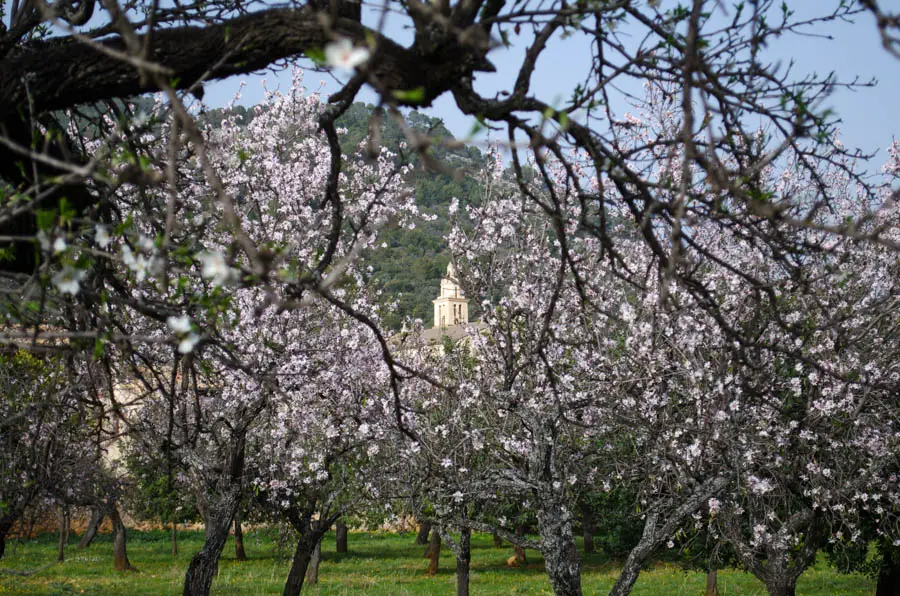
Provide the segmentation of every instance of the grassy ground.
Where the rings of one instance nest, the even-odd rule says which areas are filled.
[[[181,533],[179,558],[172,558],[167,534],[161,532],[129,533],[129,557],[140,573],[119,573],[112,570],[112,536],[100,536],[90,550],[78,551],[72,546],[66,551],[66,561],[24,578],[2,573],[4,569],[24,570],[40,568],[56,559],[55,537],[48,535],[36,540],[9,543],[6,556],[0,562],[0,594],[90,594],[97,595],[180,594],[185,570],[190,558],[202,546],[202,532]],[[440,573],[435,577],[425,576],[426,562],[422,557],[423,547],[413,545],[414,535],[351,533],[349,537],[350,554],[335,555],[333,533],[324,542],[319,585],[303,593],[329,595],[450,595],[455,593],[454,560],[448,548],[442,550]],[[287,551],[278,552],[273,538],[264,531],[248,532],[244,540],[250,561],[236,562],[232,542],[227,545],[212,593],[226,595],[280,594],[288,569]],[[528,550],[528,564],[521,568],[507,568],[505,561],[512,554],[510,548],[493,548],[490,536],[473,535],[471,590],[474,595],[552,594],[540,557]],[[641,574],[633,595],[703,595],[706,576],[660,563]],[[809,596],[870,595],[875,590],[873,581],[860,575],[841,575],[821,562],[801,576],[797,594]],[[586,558],[583,576],[584,594],[605,594],[613,584],[618,571],[617,565],[596,554]],[[765,595],[762,585],[749,574],[723,570],[718,575],[721,595]]]

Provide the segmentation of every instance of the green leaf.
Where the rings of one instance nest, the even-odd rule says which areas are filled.
[[[36,222],[39,230],[48,230],[55,225],[57,217],[57,211],[54,209],[38,209],[36,212]]]
[[[60,219],[63,224],[70,224],[71,222],[77,215],[76,211],[69,200],[65,197],[61,198],[59,203],[60,211]]]
[[[392,92],[393,97],[398,100],[409,103],[421,103],[425,97],[425,90],[423,86],[408,90],[396,90]]]
[[[326,59],[324,51],[320,48],[307,48],[304,52],[305,55],[319,66],[325,65]]]

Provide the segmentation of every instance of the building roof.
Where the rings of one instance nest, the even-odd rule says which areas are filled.
[[[435,327],[423,330],[420,336],[429,343],[436,343],[442,341],[443,337],[447,337],[452,341],[457,341],[474,333],[479,331],[486,326],[482,323],[467,323],[463,324],[441,327]]]

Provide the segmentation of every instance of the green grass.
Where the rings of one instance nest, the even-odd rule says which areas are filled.
[[[112,536],[100,536],[86,552],[68,548],[65,561],[25,578],[0,573],[0,594],[86,595],[179,594],[189,559],[202,545],[202,532],[185,532],[180,535],[178,559],[172,558],[167,534],[163,532],[129,532],[129,557],[140,573],[120,573],[112,570]],[[303,593],[329,595],[450,595],[455,593],[454,558],[447,547],[442,550],[440,574],[428,578],[422,547],[413,544],[413,534],[351,533],[349,537],[350,554],[334,554],[334,534],[327,536],[323,546],[324,559],[320,568],[320,585]],[[249,531],[244,539],[250,561],[236,562],[232,542],[227,545],[212,592],[224,595],[280,594],[288,569],[288,552],[279,552],[270,533]],[[512,548],[493,548],[490,535],[473,535],[471,591],[474,595],[551,594],[541,557],[528,550],[528,564],[520,569],[505,566]],[[821,561],[801,577],[797,594],[811,596],[868,595],[874,592],[874,581],[861,575],[841,575]],[[705,576],[661,562],[641,574],[633,595],[704,594]],[[56,560],[56,538],[48,535],[35,540],[8,543],[7,554],[0,563],[0,569],[33,570]],[[601,555],[590,555],[585,560],[583,576],[584,594],[606,594],[616,579],[618,566]],[[765,595],[762,584],[750,575],[735,571],[722,571],[718,574],[721,595]]]

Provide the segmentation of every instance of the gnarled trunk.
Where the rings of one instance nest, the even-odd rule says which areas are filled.
[[[784,577],[780,577],[767,582],[766,583],[766,588],[770,596],[795,596],[796,588],[796,578]]]
[[[213,579],[217,572],[219,559],[227,541],[232,521],[239,503],[236,492],[224,497],[213,507],[206,508],[206,532],[204,546],[192,559],[186,574],[183,595],[188,596],[208,596]]]
[[[432,526],[432,522],[428,521],[424,521],[419,523],[419,529],[416,537],[415,544],[420,545],[424,545],[428,544],[429,533],[430,533]]]
[[[243,536],[240,513],[240,509],[239,507],[235,514],[234,523],[235,551],[235,556],[238,561],[246,561],[247,557],[244,546]]]
[[[91,545],[96,536],[104,517],[103,511],[101,507],[92,507],[91,512],[91,517],[87,527],[76,548],[80,550],[87,548]]]
[[[336,522],[336,553],[348,553],[348,530],[347,525],[342,521],[340,520]]]
[[[495,548],[499,548],[503,546],[503,542],[501,537],[495,532],[494,534],[493,532],[493,545]]]
[[[677,506],[667,512],[660,525],[660,511],[652,511],[647,513],[641,538],[636,546],[629,552],[619,576],[608,596],[627,596],[631,591],[643,564],[653,551],[665,540],[672,535],[685,518],[695,511],[712,496],[716,494],[728,484],[724,476],[709,479],[684,498]]]
[[[469,596],[469,584],[471,553],[471,529],[467,527],[460,527],[460,536],[456,556],[456,572],[457,596]]]
[[[580,575],[581,559],[575,544],[570,514],[560,502],[553,501],[544,504],[537,514],[542,546],[541,550],[545,560],[545,564],[555,596],[581,596],[582,592]]]
[[[647,515],[644,530],[641,538],[637,545],[629,552],[619,576],[608,596],[628,596],[636,581],[643,563],[646,559],[657,546],[658,536],[656,525],[658,514],[654,512]]]
[[[114,503],[110,506],[109,515],[113,525],[114,537],[114,568],[118,571],[138,571],[130,562],[127,555],[127,535],[125,526],[121,518],[116,505]]]

